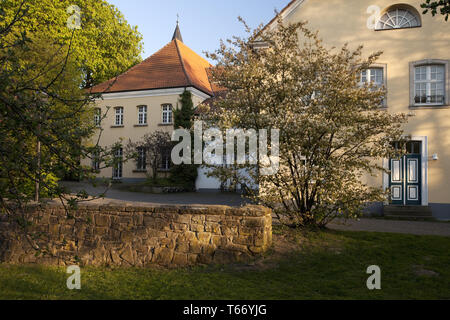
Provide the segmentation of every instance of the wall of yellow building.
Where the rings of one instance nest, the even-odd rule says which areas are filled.
[[[96,107],[101,109],[102,115],[106,115],[101,124],[102,130],[100,138],[99,145],[103,147],[109,147],[122,140],[122,143],[125,147],[131,139],[132,142],[141,142],[144,135],[158,131],[168,132],[170,135],[173,131],[173,125],[163,124],[162,113],[162,105],[167,104],[171,104],[175,110],[181,107],[179,93],[173,94],[139,97],[130,97],[109,99],[108,95],[104,95],[105,99],[96,101]],[[123,179],[145,179],[147,174],[140,172],[136,172],[136,161],[130,160],[123,164]],[[138,113],[138,106],[147,105],[147,126],[139,126]],[[115,109],[117,107],[124,107],[124,114],[123,127],[115,127]],[[111,178],[113,171],[112,167],[100,170],[99,178]],[[192,99],[195,107],[204,101],[204,97],[193,94]],[[93,162],[89,159],[83,159],[82,164],[86,166],[91,166]],[[97,141],[100,133],[100,131],[88,143],[92,144]],[[133,92],[129,92],[128,95],[133,95]]]
[[[285,18],[286,22],[308,21],[308,27],[313,30],[318,30],[320,35],[327,47],[341,47],[344,43],[348,43],[352,49],[364,44],[364,51],[365,56],[377,51],[384,51],[378,62],[382,64],[387,64],[387,83],[388,89],[387,104],[389,112],[412,113],[409,122],[405,127],[405,133],[417,136],[428,136],[428,155],[438,154],[440,160],[428,162],[428,190],[430,203],[450,203],[450,107],[414,109],[410,108],[410,74],[409,63],[425,59],[435,59],[450,60],[450,21],[446,23],[443,16],[421,15],[422,27],[416,28],[377,31],[367,28],[367,21],[371,15],[367,10],[372,5],[378,6],[382,10],[392,5],[399,3],[409,4],[421,12],[420,4],[424,1],[416,0],[402,0],[398,2],[386,0],[306,0]],[[377,184],[381,185],[381,177],[377,177]]]

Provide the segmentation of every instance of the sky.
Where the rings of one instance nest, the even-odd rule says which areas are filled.
[[[281,11],[291,0],[157,0],[108,0],[108,2],[115,5],[124,15],[129,24],[138,26],[139,32],[143,35],[144,49],[143,57],[144,59],[156,52],[171,40],[176,26],[177,14],[179,14],[180,28],[184,43],[200,55],[204,56],[203,51],[212,52],[219,47],[220,39],[228,39],[235,35],[244,36],[245,32],[241,23],[236,18],[241,15],[252,29],[262,23],[266,24],[275,16],[274,9]]]

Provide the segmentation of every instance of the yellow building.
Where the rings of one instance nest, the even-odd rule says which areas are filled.
[[[384,210],[407,214],[417,212],[418,207],[424,213],[432,213],[434,217],[450,219],[450,22],[446,22],[442,16],[422,15],[420,5],[424,1],[418,0],[404,0],[400,3],[390,0],[293,0],[280,13],[286,23],[308,21],[308,28],[318,31],[325,44],[330,47],[340,47],[347,42],[352,49],[364,44],[364,55],[380,51],[384,52],[377,64],[362,76],[362,81],[372,81],[386,85],[388,91],[386,105],[388,112],[401,112],[409,115],[409,122],[405,127],[405,133],[413,138],[409,146],[409,154],[402,159],[384,159],[384,167],[391,169],[391,174],[381,176],[374,183],[391,189],[393,206],[386,206]],[[383,210],[383,204],[376,204],[371,210],[380,214]],[[275,28],[277,23],[275,18],[265,28]]]
[[[420,0],[405,0],[401,3],[385,0],[292,0],[280,14],[286,23],[308,21],[308,28],[318,31],[325,44],[330,47],[340,47],[347,42],[353,49],[362,44],[365,56],[378,51],[384,51],[377,64],[362,75],[361,81],[372,81],[386,86],[388,92],[385,106],[388,112],[401,112],[409,115],[409,122],[405,127],[405,133],[412,136],[412,142],[408,144],[409,154],[401,159],[387,159],[383,161],[385,168],[391,169],[391,174],[381,176],[371,182],[392,191],[392,204],[404,214],[421,212],[439,218],[450,218],[450,22],[445,22],[442,16],[421,15]],[[139,141],[145,134],[159,130],[173,131],[172,112],[179,104],[179,96],[185,89],[192,92],[195,106],[214,95],[214,89],[208,79],[207,70],[210,66],[208,62],[183,44],[180,31],[177,25],[172,41],[159,51],[122,75],[94,88],[94,92],[105,92],[97,104],[103,113],[109,108],[108,116],[101,124],[104,130],[101,142],[102,146],[110,146],[121,139]],[[128,180],[146,179],[146,170],[139,167],[139,163],[129,161],[118,168],[102,170],[100,176]],[[205,177],[204,173],[200,172],[197,189],[217,189],[221,183]],[[392,210],[393,206],[379,203],[372,206],[371,211],[375,213]],[[273,19],[265,28],[276,28],[277,20]],[[163,163],[160,170],[167,170]]]
[[[193,51],[183,43],[179,26],[177,25],[172,41],[150,57],[118,77],[96,86],[92,89],[92,93],[102,93],[102,98],[95,101],[99,114],[107,114],[100,124],[103,130],[101,134],[100,145],[106,147],[113,145],[121,140],[126,143],[130,140],[134,142],[140,142],[145,134],[157,131],[164,131],[169,133],[173,132],[173,110],[179,107],[180,94],[187,90],[192,93],[192,99],[195,106],[214,95],[214,89],[208,79],[207,70],[211,67],[210,63]],[[104,178],[111,178],[128,181],[136,181],[145,179],[149,170],[146,166],[144,161],[128,161],[115,168],[102,169],[98,176]],[[168,171],[170,164],[170,157],[161,161],[160,172]],[[86,165],[90,165],[89,160],[84,160]],[[98,141],[96,136],[92,141]],[[122,156],[123,150],[117,156]],[[97,116],[98,121],[102,116]]]

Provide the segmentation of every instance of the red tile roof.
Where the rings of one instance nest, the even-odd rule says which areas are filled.
[[[209,80],[207,70],[213,66],[210,63],[196,53],[179,40],[175,38],[160,50],[142,62],[117,77],[96,86],[92,87],[92,93],[109,93],[157,89],[185,87],[194,87],[210,96],[214,96],[214,89]]]

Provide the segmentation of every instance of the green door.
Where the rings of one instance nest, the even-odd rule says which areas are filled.
[[[406,205],[421,205],[422,201],[421,200],[421,156],[416,154],[409,154],[404,157],[406,170],[405,181],[405,188],[406,194],[405,198]]]
[[[404,205],[404,157],[398,159],[390,159],[390,181],[391,199],[391,203],[395,205]]]
[[[389,167],[390,171],[390,177],[389,182],[391,193],[391,203],[394,205],[421,205],[422,201],[421,178],[422,174],[421,153],[421,142],[411,141],[406,144],[406,155],[398,159],[390,159]]]

